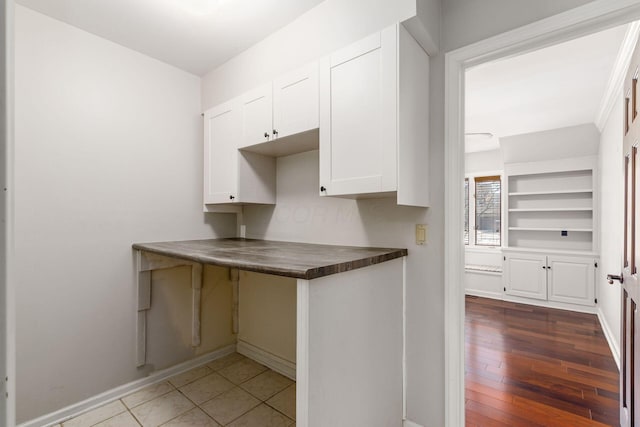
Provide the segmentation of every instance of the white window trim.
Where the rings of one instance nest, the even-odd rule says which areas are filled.
[[[468,173],[465,173],[465,179],[469,179],[469,243],[464,245],[466,249],[485,249],[490,251],[499,250],[504,246],[505,233],[504,229],[505,207],[506,198],[503,191],[504,185],[504,170],[491,170],[489,171],[484,171]],[[501,183],[501,207],[500,230],[500,236],[501,246],[497,246],[477,245],[475,240],[476,236],[475,232],[475,178],[480,177],[485,177],[488,176],[499,176]]]

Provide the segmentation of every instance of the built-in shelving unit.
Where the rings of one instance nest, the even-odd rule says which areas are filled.
[[[591,157],[553,161],[505,165],[507,193],[506,210],[506,246],[512,248],[550,248],[589,252],[594,250],[594,217],[595,159]]]
[[[503,288],[507,298],[530,302],[541,301],[540,304],[561,304],[561,308],[572,309],[578,307],[595,307],[595,270],[597,263],[597,215],[596,168],[597,162],[595,157],[576,158],[505,165],[505,244],[502,249],[503,259]]]

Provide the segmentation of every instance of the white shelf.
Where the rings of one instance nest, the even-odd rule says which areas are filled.
[[[544,191],[522,192],[511,192],[507,194],[510,196],[519,196],[540,195],[544,195],[567,194],[575,194],[592,193],[594,189],[577,189],[573,190],[562,190]]]
[[[509,227],[509,231],[534,231],[557,232],[562,231],[573,232],[593,232],[593,229],[583,228],[554,228],[532,227]]]
[[[508,210],[510,212],[584,212],[593,211],[593,208],[513,208]]]

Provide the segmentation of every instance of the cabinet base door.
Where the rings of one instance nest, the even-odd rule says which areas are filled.
[[[542,255],[507,255],[505,260],[504,273],[505,292],[509,295],[546,300],[547,298],[547,281],[546,256]]]
[[[549,295],[549,300],[576,304],[593,306],[595,303],[595,289],[594,282],[595,268],[593,259],[584,258],[553,256],[549,256],[548,265]]]

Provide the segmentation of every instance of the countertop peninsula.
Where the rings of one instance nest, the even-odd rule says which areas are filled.
[[[133,249],[201,263],[235,268],[250,271],[309,280],[376,264],[408,255],[407,249],[324,245],[238,238],[160,242],[152,243],[133,243]]]

